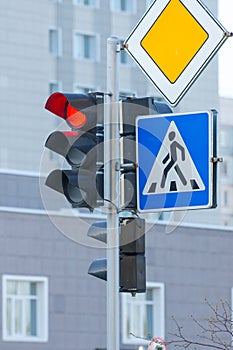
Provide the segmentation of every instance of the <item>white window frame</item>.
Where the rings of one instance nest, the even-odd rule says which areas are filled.
[[[227,130],[224,128],[225,129],[221,129],[219,135],[219,139],[220,147],[225,148],[225,147],[229,147],[228,138],[228,136],[229,130]]]
[[[73,4],[77,6],[88,8],[99,8],[100,6],[100,2],[99,0],[95,0],[95,5],[88,5],[84,4],[84,0],[73,0]]]
[[[164,339],[165,331],[165,288],[163,283],[148,282],[146,287],[153,290],[153,325],[154,327],[152,336],[158,336]],[[143,345],[148,345],[148,341],[134,337],[128,337],[126,333],[127,331],[127,315],[126,304],[128,296],[126,295],[129,293],[122,293],[122,344],[129,344],[134,345],[132,344]],[[135,299],[132,299],[132,303],[133,303]],[[135,336],[139,336],[136,333]]]
[[[100,58],[100,36],[98,33],[88,32],[84,32],[76,30],[75,30],[73,34],[73,39],[74,37],[73,44],[73,53],[74,59],[84,61],[95,62],[99,62]],[[75,37],[76,35],[89,36],[94,37],[95,39],[95,56],[94,58],[78,57],[77,52],[78,52],[77,47],[77,41]]]
[[[48,278],[39,276],[9,275],[3,275],[2,278],[2,323],[3,341],[16,342],[48,342]],[[26,282],[34,282],[42,285],[39,289],[38,308],[37,307],[38,312],[37,317],[37,325],[39,334],[36,336],[24,336],[10,335],[10,337],[7,333],[7,320],[6,316],[7,310],[7,305],[6,301],[7,295],[7,281]],[[12,299],[16,298],[13,295]],[[23,299],[23,296],[20,298]]]
[[[56,27],[49,27],[49,32],[48,30],[49,36],[48,40],[49,42],[49,52],[52,56],[57,57],[61,57],[62,55],[62,28]],[[56,31],[57,33],[58,40],[57,43],[57,52],[52,52],[50,49],[50,44],[51,46],[50,39],[50,31]]]
[[[133,61],[129,54],[125,51],[127,50],[122,49],[120,52],[120,64],[123,67],[128,67],[133,66]],[[122,56],[121,55],[124,54],[126,58],[126,62],[122,62],[121,60]],[[124,39],[120,39],[121,45],[121,47],[124,41]]]
[[[115,12],[119,12],[123,14],[135,14],[137,11],[136,0],[127,0],[130,4],[130,9],[125,11],[121,10],[120,5],[120,1],[122,0],[111,0],[111,11]],[[118,2],[116,6],[116,1]]]

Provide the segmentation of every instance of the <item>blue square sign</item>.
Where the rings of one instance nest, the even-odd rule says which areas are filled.
[[[214,160],[216,157],[216,123],[217,111],[208,111],[206,112],[195,112],[187,114],[170,114],[146,116],[141,116],[137,117],[136,125],[137,161],[137,208],[139,212],[149,212],[179,210],[190,209],[211,208],[216,207],[216,164]]]

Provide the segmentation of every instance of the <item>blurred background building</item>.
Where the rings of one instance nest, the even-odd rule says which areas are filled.
[[[57,196],[40,186],[47,210],[50,202],[54,205],[50,223],[41,201],[39,187],[48,171],[60,165],[61,160],[48,150],[44,153],[44,144],[48,135],[60,126],[60,121],[44,109],[45,102],[50,94],[56,91],[77,92],[106,91],[106,46],[108,36],[116,35],[124,41],[153,0],[0,0],[0,104],[0,219],[1,223],[0,238],[2,287],[0,293],[2,297],[2,330],[0,346],[3,350],[14,350],[16,341],[18,349],[32,350],[31,341],[36,339],[33,349],[92,349],[105,348],[105,289],[102,283],[86,275],[89,260],[98,256],[99,252],[88,247],[77,246],[58,232],[64,225],[69,225],[81,236],[85,235],[86,224],[81,223],[77,229],[77,212],[67,213],[68,203],[61,207]],[[216,230],[215,224],[233,226],[233,99],[218,97],[218,57],[215,57],[194,84],[173,112],[183,112],[215,109],[219,111],[219,155],[225,159],[219,167],[218,209],[148,215],[148,222],[159,223],[147,235],[148,281],[148,293],[134,300],[122,295],[122,318],[121,341],[125,350],[137,349],[142,342],[129,336],[129,332],[140,310],[142,317],[135,327],[137,333],[145,336],[145,323],[155,335],[167,336],[167,330],[172,328],[169,318],[174,312],[184,324],[188,324],[189,334],[194,334],[188,315],[196,310],[203,319],[206,313],[200,300],[207,296],[214,303],[222,297],[230,301],[232,287],[229,267],[232,263],[231,228]],[[160,94],[123,50],[120,55],[120,95],[141,97],[149,95],[161,99]],[[213,13],[217,14],[217,0],[204,0]],[[86,221],[99,218],[97,212],[91,216],[86,214]],[[158,309],[161,323],[156,327]],[[29,305],[29,299],[31,307],[23,310],[21,305]],[[176,223],[167,227],[166,220]],[[93,337],[88,344],[88,337]]]
[[[41,159],[44,148],[44,143],[50,131],[56,128],[60,123],[59,118],[55,118],[43,108],[48,96],[55,91],[77,92],[106,91],[106,43],[109,36],[116,35],[123,40],[127,37],[143,14],[153,1],[149,0],[44,0],[32,2],[28,0],[23,0],[19,2],[2,0],[0,9],[1,27],[0,47],[2,53],[0,63],[1,112],[0,145],[0,168],[21,171],[39,172]],[[218,83],[218,60],[216,56],[200,76],[173,112],[183,112],[214,109],[219,110]],[[159,93],[130,58],[123,50],[120,55],[120,65],[119,82],[121,95],[134,95],[138,97],[150,95],[161,99]],[[184,220],[229,224],[229,219],[221,219],[218,209],[188,213]],[[58,160],[52,153],[46,152],[43,157],[42,172],[53,166],[56,167]],[[206,4],[214,14],[217,14],[217,1],[207,0]],[[221,109],[219,117],[219,124],[228,119],[226,109]],[[162,219],[167,219],[171,214],[164,214]],[[47,168],[45,160],[46,156],[49,164]],[[177,215],[184,216],[182,213]]]
[[[88,0],[44,0],[32,2],[30,0],[14,1],[2,0],[0,9],[1,27],[0,49],[2,53],[0,63],[1,112],[0,163],[0,168],[34,171],[39,171],[40,160],[45,138],[50,131],[60,122],[44,110],[44,104],[50,94],[55,91],[84,92],[99,90],[106,91],[106,48],[107,38],[112,35],[116,35],[124,40],[129,34],[152,1],[144,0]],[[188,111],[208,109],[213,108],[218,109],[218,65],[216,57],[200,77],[177,108],[176,111]],[[120,59],[120,93],[126,95],[134,94],[138,97],[150,95],[160,97],[157,91],[131,59],[123,50]],[[217,13],[217,1],[209,0],[207,4],[213,12]]]

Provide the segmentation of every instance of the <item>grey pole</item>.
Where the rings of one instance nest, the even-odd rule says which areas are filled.
[[[119,221],[118,210],[120,201],[119,196],[120,192],[119,171],[120,148],[119,143],[119,98],[118,79],[120,42],[118,38],[114,37],[110,37],[107,41],[107,94],[105,106],[104,127],[105,155],[104,162],[105,164],[104,169],[105,197],[108,201],[107,224],[107,350],[119,350],[119,339],[120,335],[119,326]]]

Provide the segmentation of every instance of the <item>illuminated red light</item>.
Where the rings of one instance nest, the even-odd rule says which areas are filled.
[[[73,127],[79,128],[83,126],[86,122],[87,121],[87,117],[85,114],[78,110],[73,107],[68,103],[66,111],[66,118],[65,118],[69,124]]]
[[[73,137],[77,137],[79,135],[77,131],[64,131],[63,133],[66,137],[70,137],[68,136]]]
[[[79,110],[78,110],[72,106],[70,104],[66,96],[60,92],[56,92],[49,97],[46,103],[45,108],[46,109],[67,121],[71,126],[72,127],[79,128],[83,126],[86,122],[87,120],[87,116]]]

